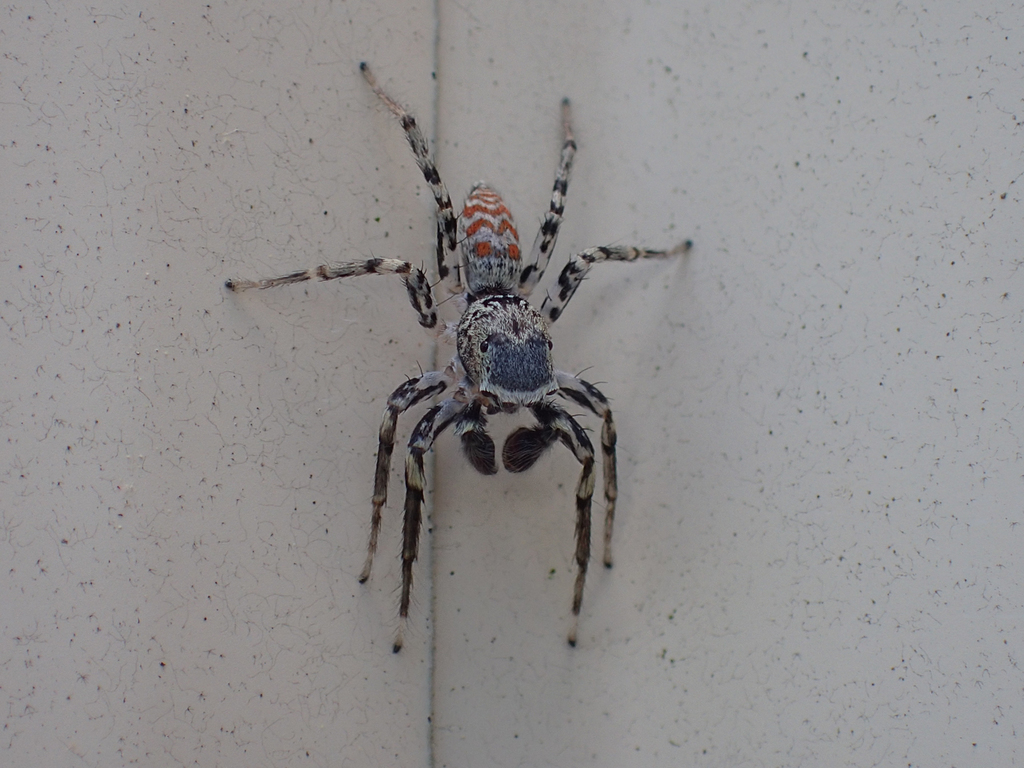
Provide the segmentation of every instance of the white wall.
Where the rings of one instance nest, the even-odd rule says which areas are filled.
[[[1020,671],[1022,596],[1021,321],[1021,9],[995,3],[857,7],[838,4],[464,3],[279,4],[9,9],[1,70],[2,223],[0,442],[0,763],[62,765],[722,766],[1015,764],[1024,677]],[[399,458],[375,575],[360,587],[379,414],[389,391],[435,359],[396,280],[380,277],[227,296],[221,281],[371,255],[431,261],[431,203],[398,129],[357,75],[362,58],[433,134],[441,172],[456,197],[481,177],[502,189],[528,243],[547,203],[559,145],[558,99],[572,97],[579,150],[554,272],[570,252],[598,243],[696,244],[686,260],[597,268],[553,330],[557,365],[603,383],[619,424],[620,493],[615,569],[591,568],[577,649],[567,648],[576,461],[561,447],[526,476],[482,478],[464,463],[452,437],[439,441],[432,506],[406,650],[394,656],[401,487]]]

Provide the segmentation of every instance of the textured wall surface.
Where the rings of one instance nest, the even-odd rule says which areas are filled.
[[[1008,3],[901,4],[883,10],[837,3],[494,3],[216,3],[191,7],[10,6],[2,24],[0,314],[0,763],[13,765],[408,766],[626,766],[1015,765],[1024,694],[1020,639],[1024,613],[1024,456],[1021,231],[1023,10]],[[456,199],[483,177],[502,192],[528,245],[546,207],[559,151],[558,100],[572,97],[578,153],[557,253],[541,294],[570,253],[598,243],[663,247],[691,237],[696,247],[682,260],[596,267],[553,329],[556,366],[599,383],[613,403],[620,441],[615,568],[591,567],[576,650],[567,647],[577,461],[560,445],[526,475],[477,476],[450,435],[439,440],[406,649],[394,656],[403,447],[398,447],[374,579],[360,587],[379,415],[395,386],[453,354],[420,331],[397,278],[374,277],[230,295],[224,278],[271,275],[341,259],[375,256],[432,262],[432,203],[398,127],[358,76],[363,58],[436,140],[439,169]],[[523,420],[492,418],[498,438]],[[398,430],[403,445],[419,409]]]

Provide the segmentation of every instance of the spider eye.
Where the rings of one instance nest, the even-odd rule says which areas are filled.
[[[549,350],[553,349],[553,343],[551,339],[547,340],[547,345],[549,349]]]
[[[481,342],[479,348],[480,352],[485,354],[489,347],[489,343],[485,340],[485,341]]]

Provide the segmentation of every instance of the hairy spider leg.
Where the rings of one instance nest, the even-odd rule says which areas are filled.
[[[601,443],[603,458],[604,491],[606,506],[604,529],[603,562],[606,567],[612,567],[611,545],[617,497],[617,471],[616,448],[617,436],[611,410],[606,397],[592,384],[565,372],[555,371],[555,378],[559,388],[558,395],[585,407],[602,419]]]
[[[379,432],[379,446],[376,459],[372,505],[371,527],[366,560],[359,577],[359,583],[365,583],[370,577],[373,561],[377,548],[383,508],[387,501],[389,475],[398,419],[401,413],[418,403],[442,393],[455,382],[455,370],[450,366],[443,371],[432,371],[405,382],[394,391],[388,399]]]
[[[422,519],[422,506],[425,494],[424,454],[431,447],[438,435],[445,430],[466,406],[453,398],[448,398],[429,410],[415,427],[409,442],[405,468],[406,488],[403,529],[402,570],[402,582],[399,615],[399,626],[393,646],[393,652],[398,653],[404,645],[404,631],[408,616],[413,578],[413,565],[418,556],[418,542]]]
[[[562,100],[562,120],[564,137],[559,166],[556,173],[549,209],[543,220],[531,250],[528,264],[521,272],[519,290],[520,294],[529,297],[547,268],[557,239],[564,209],[564,203],[569,183],[573,160],[577,148],[571,128],[569,98]]]
[[[227,288],[235,292],[253,289],[264,289],[312,280],[324,281],[370,274],[396,274],[401,276],[406,287],[411,305],[419,316],[420,325],[430,330],[438,330],[438,318],[431,287],[424,273],[409,262],[393,259],[370,258],[364,261],[327,264],[277,277],[254,280],[230,279],[224,282]]]
[[[451,296],[463,292],[457,255],[457,222],[450,196],[431,157],[428,144],[414,117],[382,89],[367,64],[362,62],[359,69],[373,91],[399,121],[405,133],[416,162],[434,198],[437,207],[436,220],[436,255],[438,274]],[[450,268],[446,262],[450,259],[454,265]]]
[[[651,250],[627,246],[600,246],[587,249],[570,259],[559,275],[557,283],[558,291],[554,294],[549,290],[541,306],[541,313],[552,323],[558,319],[569,301],[593,265],[603,261],[624,261],[631,262],[643,258],[665,258],[689,252],[693,241],[687,240],[670,250]]]
[[[576,646],[578,623],[590,554],[591,540],[591,506],[595,483],[594,458],[593,446],[582,427],[562,408],[550,402],[543,401],[531,406],[531,410],[540,423],[541,430],[550,429],[564,445],[570,449],[582,466],[580,477],[576,489],[576,507],[577,519],[575,533],[576,542],[575,559],[578,569],[574,586],[571,627],[567,639],[570,645]]]

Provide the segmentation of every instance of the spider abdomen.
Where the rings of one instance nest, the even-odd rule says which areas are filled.
[[[500,293],[483,296],[470,304],[460,321],[457,330],[457,346],[460,359],[469,379],[484,393],[503,405],[531,405],[557,390],[551,358],[551,340],[542,316],[526,299],[513,294]]]
[[[509,210],[497,193],[481,181],[474,186],[467,197],[459,224],[463,258],[465,265],[467,289],[474,295],[490,291],[507,291],[518,285],[520,274],[522,270],[518,233]]]

